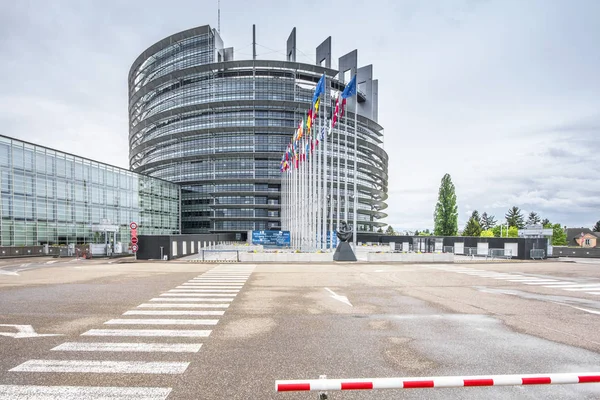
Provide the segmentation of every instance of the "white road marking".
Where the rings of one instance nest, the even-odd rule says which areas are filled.
[[[519,278],[526,278],[528,277],[517,275],[513,275],[511,276],[501,277],[497,277],[493,279],[503,280],[507,280]]]
[[[584,288],[586,287],[591,289],[592,288],[600,286],[600,283],[596,283],[594,284],[565,284],[561,285],[549,286],[550,287],[565,289],[570,288]]]
[[[170,330],[152,329],[148,330],[128,329],[91,329],[80,336],[104,336],[127,337],[208,337],[212,330]]]
[[[183,285],[203,285],[222,286],[242,286],[247,282],[245,281],[191,281],[187,282],[181,284]]]
[[[55,373],[60,372],[87,373],[127,373],[150,374],[181,374],[186,370],[190,363],[188,362],[156,362],[134,361],[102,361],[84,360],[80,361],[70,360],[30,360],[10,370],[13,372],[51,372]]]
[[[238,280],[240,279],[232,280],[221,280],[223,279],[215,280],[208,280],[205,279],[201,280],[194,280],[183,283],[183,285],[197,284],[199,283],[226,284],[243,284],[247,281],[245,280]]]
[[[595,310],[591,310],[583,308],[573,306],[573,308],[586,312],[593,314],[600,315],[600,311]]]
[[[59,336],[63,336],[63,334],[40,334],[35,332],[34,328],[30,325],[22,325],[4,324],[0,324],[0,327],[6,327],[13,328],[17,330],[17,332],[0,332],[0,336],[4,336],[16,338],[25,338],[44,337]]]
[[[334,292],[328,288],[326,288],[324,289],[331,293],[332,296],[331,297],[348,305],[352,307],[352,304],[351,304],[346,296],[338,295]]]
[[[179,353],[186,352],[190,352],[194,353],[199,351],[202,345],[202,344],[195,343],[189,344],[185,343],[109,343],[86,343],[66,342],[50,350],[54,351],[68,351],[91,352],[95,351],[104,352],[174,352]]]
[[[0,385],[0,399],[23,400],[29,399],[48,400],[80,400],[84,399],[89,400],[129,400],[133,399],[140,400],[165,400],[173,389],[169,388],[137,387],[112,387],[62,386]]]
[[[526,282],[523,284],[532,285],[558,285],[573,284],[573,282],[559,281],[555,282]]]
[[[17,276],[19,276],[20,275],[16,272],[11,271],[7,271],[0,269],[0,275]]]
[[[596,295],[600,295],[600,292],[585,292],[588,294]]]
[[[216,319],[113,319],[108,321],[103,324],[110,325],[216,325],[219,321]]]
[[[228,308],[230,304],[202,304],[172,303],[146,303],[138,305],[138,308]]]
[[[521,283],[530,282],[545,282],[549,283],[551,282],[555,282],[558,280],[552,279],[541,279],[534,278],[530,279],[518,279],[508,280],[511,282],[523,282]]]
[[[124,313],[123,315],[158,315],[169,316],[167,315],[176,316],[185,316],[183,315],[192,316],[220,316],[224,315],[224,311],[198,310],[141,310],[131,310]]]
[[[44,264],[52,264],[58,262],[57,260],[50,260],[52,261],[48,261]]]
[[[581,291],[596,290],[600,290],[600,285],[597,285],[592,287],[574,288],[569,288],[563,290],[570,291]]]
[[[182,298],[170,298],[166,297],[168,298],[153,298],[149,300],[151,301],[164,302],[223,302],[230,301],[230,302],[234,300],[234,298],[213,298],[209,297],[203,298],[188,298],[190,297]]]
[[[164,293],[159,296],[166,297],[200,297],[204,296],[217,297],[235,297],[237,293]]]
[[[189,285],[185,286],[177,286],[176,289],[201,289],[203,288],[208,289],[212,288],[213,289],[242,289],[244,285],[232,286],[219,286],[203,284],[199,284],[197,285],[192,285],[194,286]]]
[[[192,292],[195,293],[237,293],[241,290],[227,289],[200,289],[196,288],[192,289],[188,288],[189,289],[175,289],[169,290],[169,292],[180,293]]]

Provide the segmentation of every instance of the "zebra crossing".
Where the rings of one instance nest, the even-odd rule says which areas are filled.
[[[593,295],[600,295],[600,281],[592,283],[588,282],[577,282],[570,280],[555,279],[544,277],[538,277],[514,273],[504,273],[477,269],[446,266],[441,267],[432,267],[435,269],[485,278],[490,278],[504,281],[525,284],[523,285],[539,286],[547,288],[560,289],[569,292],[582,292]]]
[[[84,374],[130,374],[175,375],[183,374],[194,359],[185,359],[186,354],[195,354],[199,352],[217,324],[253,272],[254,266],[225,265],[214,268],[197,277],[139,305],[134,309],[125,311],[120,318],[111,319],[104,322],[105,327],[91,329],[81,334],[82,340],[65,342],[51,349],[49,354],[62,354],[56,359],[32,359],[12,368],[9,372],[34,374],[53,373]],[[5,385],[0,384],[0,399],[42,399],[46,400],[95,399],[128,400],[132,399],[155,400],[165,400],[173,390],[168,387],[132,387]],[[118,358],[122,354],[151,354],[155,356],[166,353],[172,353],[181,359],[173,361],[134,361]],[[103,360],[100,354],[114,354],[115,359]]]

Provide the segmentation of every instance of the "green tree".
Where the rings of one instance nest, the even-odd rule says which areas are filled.
[[[494,237],[500,237],[501,235],[501,226],[499,225],[497,225],[492,228],[492,231],[494,235]]]
[[[489,229],[487,230],[483,230],[480,235],[482,237],[494,237],[495,235],[493,231]]]
[[[528,217],[527,224],[528,225],[536,225],[540,224],[541,220],[538,214],[537,213],[532,211],[532,213],[531,211]]]
[[[385,232],[388,235],[395,235],[395,232],[392,226],[390,225],[389,224]]]
[[[480,224],[474,216],[471,216],[466,225],[464,230],[463,231],[463,236],[480,236],[481,232],[482,232]]]
[[[524,227],[524,220],[521,211],[518,206],[513,206],[512,208],[508,210],[508,212],[505,216],[507,222],[509,226],[517,227],[519,229],[523,229]]]
[[[497,222],[495,219],[493,215],[488,216],[487,212],[484,212],[481,217],[481,225],[482,229],[487,230],[489,230],[496,226]]]
[[[546,226],[551,224],[549,219],[546,218],[541,221],[541,222],[544,227],[545,229],[546,227]]]
[[[381,233],[382,235],[383,231],[381,227],[380,226],[377,231],[377,233]]]
[[[472,218],[474,218],[479,224],[481,227],[481,222],[482,222],[481,218],[477,210],[474,210],[472,213],[471,219]]]
[[[414,232],[414,236],[419,236],[420,234],[419,230],[417,230]]]
[[[593,231],[596,232],[600,232],[600,220],[599,221],[598,220],[593,228]]]
[[[458,212],[456,194],[454,185],[449,174],[445,174],[441,182],[438,195],[438,200],[435,208],[434,217],[434,234],[437,236],[456,236],[458,231]]]
[[[568,244],[567,241],[566,233],[563,229],[560,223],[557,223],[552,225],[553,232],[552,241],[552,245],[555,246],[565,246]]]
[[[517,238],[518,236],[518,227],[514,226],[510,226],[508,230],[508,237],[513,238]]]

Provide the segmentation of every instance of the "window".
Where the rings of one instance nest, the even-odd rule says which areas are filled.
[[[585,246],[591,246],[591,239],[587,238],[585,240]]]

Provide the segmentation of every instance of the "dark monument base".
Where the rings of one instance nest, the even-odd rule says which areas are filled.
[[[353,262],[358,261],[349,243],[347,242],[340,242],[336,249],[336,250],[333,256],[333,261],[344,261]]]

